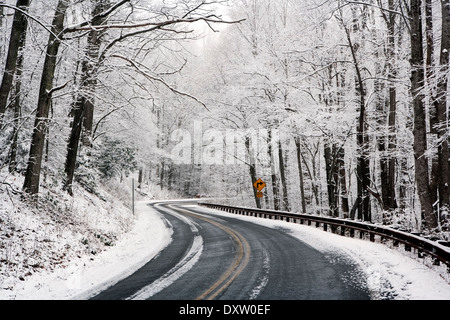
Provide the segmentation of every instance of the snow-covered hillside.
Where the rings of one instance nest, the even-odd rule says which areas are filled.
[[[125,251],[128,246],[122,247],[126,238],[130,239],[135,247],[135,233],[140,232],[137,224],[137,216],[132,216],[130,183],[109,182],[98,189],[96,195],[90,193],[81,188],[75,188],[75,197],[70,197],[67,193],[43,188],[42,194],[38,204],[27,203],[21,196],[20,189],[23,180],[21,176],[2,173],[0,181],[0,299],[33,298],[67,298],[74,293],[71,289],[79,288],[80,277],[85,267],[100,261],[102,256],[113,248],[117,251]],[[160,220],[151,223],[157,234],[141,232],[152,239],[165,229],[157,227]],[[52,286],[53,280],[64,280],[65,286],[56,285],[63,291],[54,292]],[[161,250],[158,246],[147,248],[144,254],[146,258],[153,250]],[[112,271],[104,266],[105,277],[109,277]],[[95,281],[102,280],[101,276],[95,275]],[[31,296],[26,294],[32,292]],[[122,257],[126,252],[121,253]]]

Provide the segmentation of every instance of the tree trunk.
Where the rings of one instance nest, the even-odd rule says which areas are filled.
[[[17,161],[17,150],[19,130],[19,122],[21,114],[21,102],[22,104],[21,95],[21,82],[23,63],[23,52],[20,52],[17,60],[16,79],[15,86],[14,109],[14,117],[13,124],[14,122],[13,135],[10,150],[9,164],[8,168],[10,173],[16,171]],[[23,48],[26,38],[26,31],[20,37],[19,47]]]
[[[379,164],[380,168],[381,200],[380,202],[383,212],[388,210],[389,194],[389,169],[388,171],[389,156],[387,150],[387,134],[386,130],[387,124],[387,118],[385,94],[385,87],[383,84],[381,79],[375,79],[376,110],[377,116],[377,133],[376,138],[378,149],[380,155]],[[379,65],[377,65],[377,74],[383,75],[383,71],[379,69]],[[377,54],[378,60],[380,58]]]
[[[138,187],[141,191],[142,188],[143,178],[143,168],[141,167],[139,168],[138,181]]]
[[[303,153],[301,153],[301,157],[306,168],[306,171],[310,179],[311,183],[311,193],[312,191],[311,199],[313,198],[315,199],[316,207],[318,208],[320,207],[319,190],[319,185],[317,185],[316,181],[320,180],[317,176],[316,165],[316,156],[318,152],[320,146],[320,142],[315,145],[316,150],[314,151],[306,145],[308,150],[311,155],[311,161],[312,171],[311,169],[308,165]]]
[[[85,106],[83,114],[83,124],[84,130],[83,137],[82,141],[84,146],[91,146],[92,144],[93,125],[94,109],[94,104],[85,105]]]
[[[245,137],[245,145],[247,152],[249,160],[248,159],[250,178],[251,176],[251,183],[254,197],[257,208],[260,209],[262,208],[261,203],[261,199],[257,197],[257,189],[253,187],[254,184],[257,180],[255,162],[253,150],[251,148],[250,143],[251,145],[250,138],[249,136]]]
[[[268,131],[268,155],[270,163],[271,169],[271,178],[273,194],[274,208],[276,210],[280,210],[280,195],[277,178],[276,173],[275,165],[275,161],[273,152],[272,137],[272,132],[270,128]]]
[[[20,11],[16,10],[14,14],[13,22],[11,30],[10,38],[6,62],[2,80],[0,87],[0,130],[2,127],[4,114],[7,108],[8,102],[8,97],[11,91],[14,76],[16,69],[19,52],[24,47],[24,41],[21,40],[26,32],[27,31],[28,21],[26,16]],[[16,6],[26,12],[28,11],[30,0],[17,0]]]
[[[378,200],[382,208],[384,214],[389,211],[395,210],[397,206],[395,191],[396,167],[395,158],[396,138],[395,140],[396,126],[396,104],[397,94],[395,81],[397,76],[397,72],[395,66],[395,32],[396,18],[394,0],[388,0],[389,13],[381,9],[381,14],[387,26],[387,40],[385,54],[386,63],[385,70],[381,70],[379,64],[377,64],[377,72],[381,76],[375,80],[375,89],[377,97],[377,102],[376,106],[377,114],[378,133],[377,138],[378,149],[380,153],[380,168],[381,196],[373,191],[371,192]],[[387,85],[384,85],[384,80],[386,73]],[[382,4],[381,0],[377,3]],[[380,59],[378,54],[376,58]]]
[[[396,159],[395,155],[396,145],[396,111],[397,107],[396,99],[397,95],[395,86],[393,83],[396,77],[393,73],[396,71],[394,66],[388,77],[390,81],[389,96],[389,102],[388,125],[389,129],[388,142],[388,158],[389,156],[388,165],[388,189],[386,193],[388,202],[387,201],[387,206],[388,210],[393,210],[397,208],[397,202],[395,189],[396,173]]]
[[[449,159],[448,138],[445,136],[448,131],[447,99],[448,91],[449,55],[450,47],[450,0],[441,0],[442,12],[442,29],[440,61],[440,68],[438,76],[436,109],[438,124],[438,138],[440,142],[438,149],[438,168],[439,174],[438,181],[439,201],[441,210],[449,207],[449,192],[448,188],[449,174]]]
[[[38,103],[28,162],[23,188],[25,192],[34,195],[38,195],[44,144],[45,142],[52,91],[58,53],[61,42],[55,35],[59,35],[63,29],[64,25],[65,15],[68,4],[67,0],[59,0],[52,24],[52,32],[49,37],[47,49],[39,91]]]
[[[341,208],[344,218],[348,217],[350,208],[349,209],[348,194],[346,177],[345,160],[344,162],[345,155],[345,151],[343,147],[341,147],[337,153],[338,180],[339,185],[340,189],[341,201]]]
[[[287,182],[285,174],[285,161],[283,155],[282,145],[281,142],[278,143],[279,159],[280,174],[281,180],[281,184],[283,192],[283,210],[286,211],[290,211],[290,207],[289,202],[287,187]]]
[[[95,106],[94,103],[87,103],[83,109],[83,124],[84,129],[83,133],[82,142],[84,146],[92,146],[93,133],[94,113]],[[102,32],[94,29],[89,33],[88,46],[88,57],[98,64]],[[93,10],[93,19],[91,24],[95,26],[104,24],[108,17],[100,14],[106,11],[112,6],[110,0],[95,0],[95,6]],[[97,80],[96,75],[93,69],[98,67],[91,64],[89,72],[93,75],[89,84],[89,91],[93,93]],[[93,100],[93,95],[89,98]]]
[[[423,87],[424,85],[424,65],[422,23],[421,10],[422,0],[411,0],[410,8],[411,34],[411,92],[413,100],[414,118],[414,147],[415,169],[415,177],[421,208],[423,219],[423,227],[428,230],[435,228],[437,224],[435,216],[433,212],[431,196],[429,185],[428,163],[426,155],[427,147],[426,125]]]
[[[302,213],[306,213],[306,202],[304,188],[303,169],[302,169],[301,148],[301,142],[300,137],[296,137],[295,140],[297,156],[297,161],[299,173],[300,189],[301,203],[302,209]]]
[[[331,145],[327,140],[324,144],[324,153],[326,172],[327,185],[328,203],[329,208],[330,212],[330,216],[336,217],[339,216],[338,203],[337,193],[338,185],[336,170],[336,166],[335,151],[336,147]]]
[[[365,221],[371,221],[370,204],[370,200],[368,192],[368,188],[370,187],[370,162],[368,152],[368,142],[367,130],[365,96],[366,94],[363,80],[356,51],[356,47],[353,43],[351,37],[350,31],[342,21],[346,33],[348,44],[350,48],[356,73],[356,77],[355,82],[356,86],[356,90],[359,95],[359,115],[357,129],[357,144],[358,148],[357,165],[357,197],[358,219],[362,219]]]
[[[386,205],[388,210],[395,210],[397,207],[397,203],[395,190],[396,172],[396,159],[395,155],[396,145],[396,126],[397,96],[397,91],[395,81],[397,78],[397,70],[395,64],[395,54],[396,50],[395,37],[395,29],[396,21],[395,21],[397,14],[394,13],[395,7],[393,0],[389,0],[389,8],[390,10],[388,22],[388,48],[387,52],[389,61],[388,66],[389,99],[388,124],[389,131],[388,140],[388,184],[387,182],[388,189],[386,193],[387,197],[387,203]]]
[[[431,136],[430,140],[436,140],[438,136],[438,113],[436,101],[433,101],[436,94],[435,91],[435,86],[433,83],[434,72],[433,68],[435,64],[433,63],[434,49],[433,16],[432,0],[425,0],[425,24],[426,46],[426,55],[425,59],[426,71],[426,76],[428,87],[428,96],[431,97],[428,104],[429,112],[428,110],[429,120],[429,135]],[[431,203],[434,204],[438,198],[438,182],[440,174],[439,169],[439,162],[438,157],[431,157],[429,160],[431,167],[429,180],[429,184]]]
[[[70,195],[73,195],[72,187],[76,166],[76,162],[83,123],[85,124],[86,116],[86,110],[89,110],[89,115],[94,108],[94,97],[95,87],[97,83],[97,77],[98,59],[101,42],[100,36],[100,32],[96,30],[89,31],[87,44],[86,55],[82,63],[81,71],[82,71],[79,94],[71,112],[74,118],[72,127],[67,147],[67,153],[65,165],[65,173],[66,175],[63,189],[67,191]],[[99,14],[106,9],[105,5],[101,1],[97,1],[92,13],[93,18],[92,25],[101,25],[105,20],[105,18],[95,18]],[[86,135],[84,145],[90,145],[92,127],[92,123],[90,129]]]

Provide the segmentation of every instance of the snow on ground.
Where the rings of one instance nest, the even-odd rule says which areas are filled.
[[[40,271],[28,276],[22,281],[17,281],[10,288],[0,285],[0,299],[85,299],[129,274],[160,252],[171,240],[171,231],[157,213],[147,205],[150,201],[141,201],[137,203],[134,222],[130,231],[126,233],[111,246],[96,255],[84,255],[61,267],[50,270]],[[374,299],[421,300],[450,300],[450,287],[448,279],[444,279],[437,271],[428,267],[422,262],[396,249],[390,249],[384,245],[362,240],[343,237],[322,231],[313,227],[278,221],[235,215],[240,219],[250,220],[269,227],[283,229],[327,255],[331,261],[338,258],[352,259],[366,275]],[[229,215],[219,211],[214,211],[219,215]]]
[[[66,267],[37,273],[15,284],[13,290],[0,290],[0,299],[25,299],[40,300],[85,299],[132,273],[152,258],[170,243],[171,234],[158,214],[148,209],[147,202],[137,202],[135,210],[136,220],[131,231],[125,234],[114,246],[94,256],[86,255],[72,262]]]
[[[159,252],[170,240],[170,232],[156,213],[140,215],[141,207],[137,206],[135,216],[131,213],[131,181],[118,181],[112,180],[98,185],[93,193],[88,192],[78,184],[73,185],[75,196],[71,197],[49,178],[49,184],[43,184],[38,202],[29,203],[20,191],[24,180],[21,175],[10,174],[5,170],[0,170],[0,300],[23,299],[62,299],[85,298],[89,292],[93,292],[123,276],[125,272],[131,272]],[[151,191],[164,197],[168,194],[149,188],[145,191]],[[143,198],[138,193],[135,198]]]

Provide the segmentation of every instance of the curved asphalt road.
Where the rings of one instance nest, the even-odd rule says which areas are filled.
[[[365,280],[354,264],[343,257],[327,257],[283,230],[270,228],[239,219],[233,216],[215,215],[213,210],[197,207],[194,202],[172,202],[153,205],[173,231],[171,244],[157,256],[133,274],[92,298],[99,300],[142,299],[171,300],[209,300],[214,299],[237,300],[362,300],[370,299]]]

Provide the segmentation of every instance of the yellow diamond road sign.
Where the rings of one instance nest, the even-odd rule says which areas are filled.
[[[263,190],[266,186],[265,182],[261,179],[259,179],[253,184],[255,188],[259,191]]]

